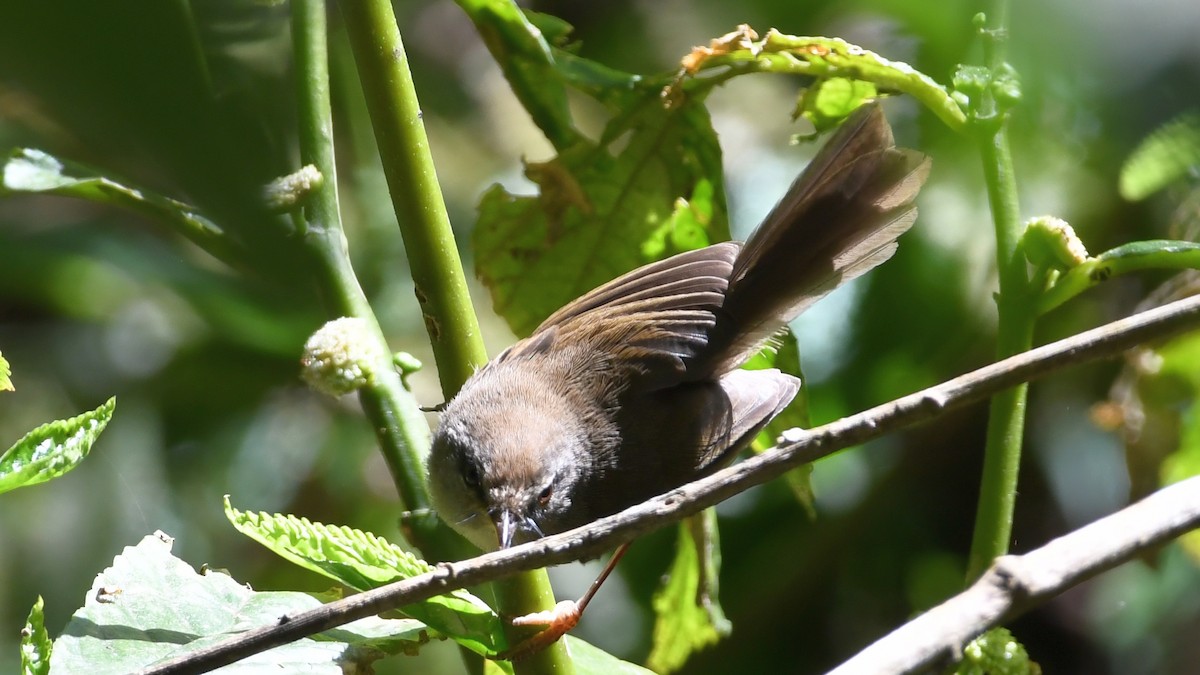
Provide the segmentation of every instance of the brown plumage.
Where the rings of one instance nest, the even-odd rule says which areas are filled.
[[[482,548],[504,546],[583,525],[712,472],[744,445],[792,400],[801,382],[777,370],[744,371],[736,369],[788,321],[837,286],[872,269],[894,254],[897,239],[916,219],[914,200],[928,173],[929,161],[920,153],[895,147],[889,126],[877,104],[858,109],[829,140],[746,244],[725,242],[643,266],[580,297],[545,320],[530,337],[515,344],[473,376],[447,406],[434,440],[428,467],[435,504],[444,519]]]

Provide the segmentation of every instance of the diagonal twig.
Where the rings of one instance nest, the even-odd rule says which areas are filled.
[[[144,675],[199,673],[337,626],[459,588],[487,582],[520,572],[596,556],[606,550],[706,508],[801,465],[899,429],[936,418],[944,412],[990,396],[1016,384],[1037,379],[1065,366],[1115,356],[1137,344],[1174,335],[1200,324],[1200,296],[1177,301],[999,361],[943,383],[812,430],[792,430],[777,448],[586,526],[509,549],[493,552],[462,562],[440,564],[436,571],[355,595],[306,612],[281,617],[278,624],[251,630],[224,641],[141,670]]]
[[[1149,547],[1161,544],[1200,526],[1200,475],[1164,488],[1133,505],[1054,540],[1026,554],[1000,557],[971,587],[883,637],[832,671],[829,675],[857,675],[922,672],[938,664],[959,658],[964,645],[987,629],[1002,624],[1055,595],[1130,558]]]

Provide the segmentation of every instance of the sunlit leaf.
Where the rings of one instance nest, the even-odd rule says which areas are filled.
[[[800,360],[799,347],[794,334],[789,330],[774,338],[775,346],[761,351],[744,366],[748,369],[776,368],[801,379],[802,385],[793,401],[760,432],[751,445],[753,452],[762,452],[775,446],[777,440],[784,431],[795,428],[807,428],[811,426],[808,396],[809,388],[805,382]],[[810,518],[815,517],[815,497],[811,482],[813,465],[807,464],[791,470],[784,474],[784,481]]]
[[[1190,113],[1174,119],[1156,130],[1137,147],[1122,167],[1119,182],[1120,193],[1124,198],[1134,201],[1143,199],[1175,182],[1200,167],[1200,114]]]
[[[718,596],[720,565],[720,553],[715,512],[711,509],[680,524],[675,556],[664,585],[655,595],[652,602],[656,617],[651,652],[646,662],[654,672],[667,673],[680,669],[692,654],[714,643],[731,632],[732,627],[720,607]]]
[[[171,225],[178,231],[212,254],[226,261],[233,260],[233,255],[220,229],[190,205],[108,178],[89,168],[61,160],[41,150],[27,148],[14,150],[3,164],[0,182],[0,197],[21,193],[37,193],[71,197],[108,205],[131,209]]]
[[[0,353],[0,391],[13,391],[14,387],[11,381],[11,369],[7,360]]]
[[[39,595],[37,600],[31,609],[25,625],[21,632],[21,642],[20,646],[22,675],[48,675],[52,650],[52,644],[44,624],[44,605],[43,598]]]
[[[171,539],[162,533],[144,538],[136,547],[128,547],[94,581],[82,608],[75,612],[55,644],[51,662],[53,672],[113,675],[133,672],[155,662],[206,647],[247,629],[276,624],[281,616],[320,607],[320,601],[307,594],[296,592],[255,592],[222,572],[197,573],[192,567],[171,554]],[[276,672],[329,673],[368,672],[371,663],[385,655],[411,652],[429,639],[425,625],[412,619],[392,620],[371,617],[243,659],[221,672],[247,673]]]
[[[362,591],[432,571],[432,566],[401,548],[375,535],[343,526],[326,525],[289,515],[243,512],[232,507],[227,496],[225,500],[225,514],[237,529],[287,560],[352,588]],[[403,607],[401,611],[480,654],[492,655],[506,648],[502,624],[498,616],[482,601],[463,589]]]
[[[90,412],[65,420],[54,421],[40,426],[29,432],[0,457],[0,493],[20,487],[34,485],[59,477],[76,467],[88,454],[92,446],[111,418],[115,405],[115,398],[110,398],[107,402]]]
[[[620,659],[582,640],[571,635],[566,635],[563,639],[577,675],[651,675],[653,671]]]
[[[795,116],[802,116],[811,122],[818,133],[834,129],[848,116],[865,102],[876,98],[878,91],[873,83],[841,77],[822,79],[805,90],[799,99]]]

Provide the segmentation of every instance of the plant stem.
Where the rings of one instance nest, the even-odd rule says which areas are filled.
[[[434,352],[444,395],[449,400],[477,368],[487,360],[453,235],[442,198],[421,117],[419,104],[393,10],[389,0],[349,0],[339,3],[360,78],[408,258]],[[553,593],[545,570],[536,570],[498,584],[497,597],[501,613],[512,616],[553,608]],[[574,672],[574,665],[560,640],[539,654],[515,664],[518,674],[555,673],[566,675]],[[520,636],[514,631],[511,636],[514,645]]]
[[[433,163],[414,85],[391,5],[384,0],[351,0],[339,3],[360,78],[394,208],[397,215],[417,295],[432,345],[444,395],[449,399],[487,358],[467,288],[466,281]]]
[[[1020,246],[1021,228],[1017,190],[1006,126],[1006,115],[999,107],[989,86],[984,92],[972,121],[978,139],[995,230],[997,263],[999,275],[997,357],[1002,358],[1030,349],[1036,314],[1025,258]],[[1023,384],[994,396],[991,401],[981,487],[967,574],[968,583],[978,578],[996,557],[1007,553],[1010,539],[1022,445],[1028,385]],[[1007,0],[996,0],[991,7],[991,27],[984,30],[984,46],[987,64],[994,76],[1004,65],[1004,43],[1008,13]]]
[[[302,163],[315,165],[324,177],[322,182],[309,196],[304,206],[304,249],[310,254],[321,295],[332,317],[350,316],[365,319],[382,355],[390,353],[379,325],[351,266],[340,219],[329,87],[326,15],[324,0],[296,0],[292,5],[292,33],[298,92],[298,127]],[[428,427],[414,399],[403,387],[399,376],[386,357],[375,367],[371,383],[360,391],[360,401],[376,432],[379,444],[405,506],[413,510],[429,509],[429,495],[423,477],[423,454],[429,443]],[[450,550],[453,537],[432,518],[413,522],[409,535],[421,548]]]

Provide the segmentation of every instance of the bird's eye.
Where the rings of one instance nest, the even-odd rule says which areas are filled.
[[[547,486],[538,494],[538,505],[545,508],[549,503],[553,494],[552,486]]]
[[[482,484],[480,472],[477,464],[469,459],[464,459],[461,463],[460,468],[460,472],[464,485],[473,492],[478,494],[482,493]]]

